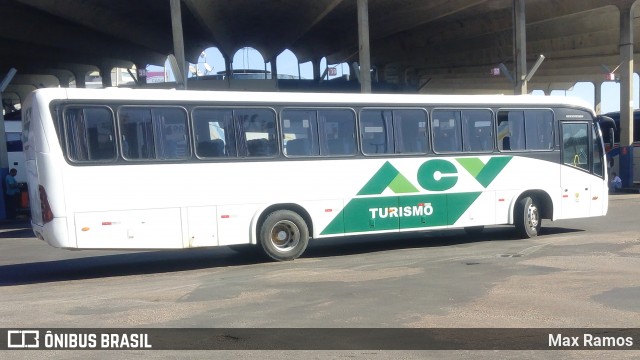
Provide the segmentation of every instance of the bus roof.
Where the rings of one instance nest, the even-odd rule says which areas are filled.
[[[133,100],[193,102],[214,101],[241,103],[263,103],[267,104],[278,103],[300,104],[317,103],[355,105],[380,104],[417,105],[427,104],[452,105],[484,105],[488,104],[511,105],[567,105],[592,109],[588,103],[581,99],[573,97],[521,95],[437,95],[415,94],[395,94],[325,93],[283,92],[204,91],[202,90],[148,89],[111,88],[99,89],[66,88],[49,88],[34,90],[34,96],[41,96],[50,100],[61,99],[68,100]]]

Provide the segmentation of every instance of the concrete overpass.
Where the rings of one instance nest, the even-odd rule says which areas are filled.
[[[34,88],[46,86],[68,86],[73,79],[78,87],[83,85],[85,75],[91,71],[100,71],[105,85],[109,86],[111,69],[115,67],[144,68],[149,64],[162,65],[169,54],[175,54],[179,68],[185,69],[184,61],[196,62],[202,50],[215,45],[229,63],[235,51],[247,46],[255,47],[271,63],[284,49],[291,49],[300,62],[313,61],[315,78],[321,77],[320,60],[325,56],[328,63],[357,62],[363,65],[360,75],[363,91],[367,91],[368,64],[375,69],[379,80],[392,84],[403,91],[430,93],[524,93],[533,89],[551,90],[568,88],[578,81],[595,82],[597,108],[605,68],[616,69],[621,86],[622,145],[631,145],[632,75],[640,70],[633,60],[638,56],[638,10],[634,0],[590,0],[570,1],[548,0],[249,0],[138,0],[134,1],[118,0],[0,0],[0,80],[14,68],[18,75],[11,80],[1,97],[8,101],[17,101]],[[522,81],[541,54],[546,59],[528,82]],[[500,64],[512,74],[514,81],[489,73]]]
[[[368,0],[368,11],[370,62],[378,70],[379,79],[398,84],[410,90],[426,92],[485,92],[508,91],[514,88],[505,77],[490,76],[490,69],[503,62],[515,74],[514,35],[514,0]],[[102,71],[105,75],[114,67],[144,67],[148,64],[162,65],[174,48],[170,0],[138,0],[134,2],[118,0],[94,0],[81,2],[69,0],[0,0],[0,75],[15,67],[19,74],[55,75],[62,86],[92,70]],[[215,45],[228,60],[240,47],[251,46],[259,50],[265,59],[272,60],[285,49],[292,50],[300,62],[313,61],[317,63],[316,76],[320,76],[319,61],[323,56],[330,63],[359,61],[357,0],[295,0],[267,1],[245,0],[221,1],[181,0],[181,15],[185,60],[195,63],[202,50]],[[633,26],[637,21],[637,11],[627,14],[633,2],[629,0],[583,0],[579,1],[525,0],[526,60],[529,68],[541,53],[547,58],[529,84],[530,89],[562,89],[577,81],[603,82],[603,64],[612,69],[620,65],[621,17],[630,17]],[[38,82],[22,78],[11,83],[39,86]],[[638,39],[638,28],[634,25],[631,39]]]

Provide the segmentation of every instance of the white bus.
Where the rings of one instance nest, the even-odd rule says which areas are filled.
[[[309,240],[343,236],[459,228],[475,232],[488,225],[513,224],[522,238],[537,236],[543,220],[604,216],[608,208],[607,180],[600,129],[593,111],[576,99],[523,96],[436,96],[418,95],[225,92],[122,89],[57,89],[37,89],[23,104],[23,133],[33,229],[37,237],[56,247],[72,249],[162,249],[254,244],[275,260],[293,260],[303,253]]]

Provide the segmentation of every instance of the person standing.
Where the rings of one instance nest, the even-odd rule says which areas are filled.
[[[15,219],[17,214],[17,208],[19,203],[20,193],[21,191],[18,183],[15,178],[17,174],[17,170],[13,167],[6,176],[5,179],[5,191],[7,202],[6,206],[7,214],[7,219]]]

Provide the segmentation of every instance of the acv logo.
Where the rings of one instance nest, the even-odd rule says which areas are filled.
[[[448,160],[440,159],[432,159],[424,162],[417,170],[417,179],[418,183],[423,189],[431,191],[445,191],[451,189],[456,185],[459,176],[458,169],[454,163]],[[413,184],[392,165],[387,161],[356,195],[375,195],[380,194],[387,188],[391,189],[394,193],[414,193],[419,191]],[[479,158],[457,158],[454,160],[458,163],[485,188],[494,180],[512,158],[511,156],[499,156],[497,157],[492,157],[485,163]]]

